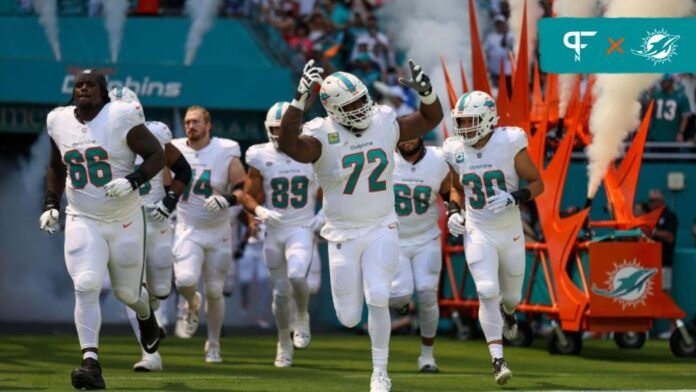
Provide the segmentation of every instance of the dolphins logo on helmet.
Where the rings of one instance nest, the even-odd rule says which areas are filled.
[[[372,118],[374,106],[368,93],[367,87],[355,76],[346,72],[336,72],[325,78],[321,85],[319,97],[324,108],[330,117],[342,125],[350,129],[365,130],[370,126]],[[362,104],[353,108],[355,102],[361,102]]]
[[[140,103],[138,95],[132,90],[126,87],[116,87],[110,90],[108,94],[111,101],[118,101],[131,102],[136,104],[136,108],[144,117],[142,106]]]
[[[491,96],[484,92],[480,91],[473,91],[464,94],[458,99],[454,108],[451,112],[453,127],[455,135],[461,138],[464,143],[472,145],[491,132],[496,125],[499,119],[495,102]],[[464,118],[471,119],[471,123],[463,124]]]
[[[268,138],[275,148],[278,149],[278,136],[273,134],[271,131],[271,127],[280,127],[281,121],[283,116],[287,110],[290,104],[287,102],[277,102],[268,110],[264,124]]]

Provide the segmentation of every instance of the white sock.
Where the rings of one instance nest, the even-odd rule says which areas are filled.
[[[98,360],[98,354],[92,351],[88,351],[84,353],[83,354],[83,360],[89,358],[91,358],[95,360]]]
[[[205,305],[206,317],[207,333],[209,344],[214,345],[219,345],[222,325],[224,320],[225,306],[224,297],[222,295],[213,298],[209,297],[206,297],[206,307]]]
[[[368,331],[371,339],[373,368],[387,372],[387,368],[389,353],[389,345],[391,330],[391,321],[388,307],[380,307],[368,305]]]
[[[294,300],[297,307],[298,317],[303,319],[307,316],[309,297],[310,296],[308,284],[305,278],[296,279],[294,278],[290,280],[293,290]]]
[[[146,289],[143,287],[141,290],[140,296],[136,302],[128,305],[137,315],[138,319],[144,320],[149,319],[150,315],[149,295]]]
[[[479,321],[487,342],[498,340],[502,340],[503,319],[501,315],[497,298],[479,298]]]
[[[489,344],[488,346],[491,357],[493,360],[497,358],[503,358],[503,348],[502,344]]]
[[[81,349],[91,347],[98,348],[99,333],[101,325],[101,314],[99,300],[99,290],[93,290],[89,291],[75,291],[75,302],[74,317]]]
[[[437,327],[439,319],[439,308],[437,302],[437,291],[418,291],[417,293],[419,305],[418,316],[421,336],[425,338],[435,338],[437,331]]]
[[[434,348],[434,344],[433,346],[421,345],[421,356],[423,357],[427,357],[432,358],[433,356]]]
[[[135,312],[129,307],[125,306],[127,318],[130,324],[138,341],[138,344],[140,344],[140,336],[141,338],[140,332],[139,325],[137,321]]]

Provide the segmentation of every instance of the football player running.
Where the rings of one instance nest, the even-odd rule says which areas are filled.
[[[543,192],[544,186],[538,170],[528,154],[526,132],[519,127],[496,127],[498,119],[495,101],[486,92],[474,91],[465,94],[460,97],[451,113],[455,135],[444,141],[443,150],[449,163],[453,167],[464,190],[463,195],[453,187],[448,214],[448,226],[452,235],[463,235],[467,263],[475,282],[479,299],[479,320],[485,335],[491,356],[494,376],[498,384],[504,384],[513,376],[503,357],[502,336],[513,340],[517,333],[517,321],[514,311],[520,301],[525,269],[525,252],[524,237],[518,205],[529,201]],[[526,180],[526,187],[520,187],[520,180]],[[466,210],[464,219],[461,210],[462,206]]]
[[[251,146],[246,152],[246,161],[250,168],[243,191],[251,197],[245,198],[244,204],[246,209],[253,212],[258,218],[266,223],[266,236],[264,240],[264,252],[273,292],[272,308],[278,331],[277,351],[275,361],[275,367],[289,367],[292,363],[294,344],[301,349],[308,347],[311,338],[308,306],[310,293],[307,278],[313,253],[314,227],[317,186],[312,165],[296,161],[278,149],[278,131],[283,116],[290,104],[286,102],[278,102],[269,109],[264,123],[268,136],[269,142]],[[297,307],[296,332],[291,341],[290,334],[290,300]]]
[[[322,81],[322,69],[315,66],[311,59],[305,66],[295,97],[282,119],[279,140],[280,150],[299,162],[311,163],[323,192],[323,210],[326,220],[320,234],[328,240],[330,277],[333,302],[339,322],[349,328],[359,324],[362,315],[363,299],[367,301],[369,330],[372,346],[373,371],[370,386],[372,392],[391,390],[391,383],[387,371],[390,333],[389,288],[397,269],[399,248],[392,178],[394,166],[394,151],[398,142],[420,137],[436,126],[443,117],[442,109],[428,77],[413,61],[409,61],[411,79],[400,79],[401,83],[417,91],[422,99],[419,111],[399,118],[388,106],[373,105],[365,85],[354,75],[344,72],[335,72]],[[315,119],[301,126],[304,108],[314,83],[321,83],[319,97],[329,116]]]
[[[150,297],[150,305],[155,311],[159,308],[160,302],[170,295],[173,266],[172,245],[172,232],[169,218],[175,210],[180,196],[190,181],[191,177],[191,169],[188,163],[179,150],[171,144],[172,136],[171,132],[166,124],[156,121],[148,121],[144,124],[158,140],[165,152],[166,165],[174,174],[173,179],[168,169],[162,170],[149,180],[140,186],[139,193],[143,201],[147,215],[146,220],[147,227],[145,272],[147,287]],[[143,348],[141,360],[135,363],[133,367],[134,371],[162,371],[162,360],[159,352],[149,354]],[[131,90],[125,87],[116,87],[109,92],[109,96],[112,102],[122,101],[140,104],[138,96]],[[129,319],[136,335],[139,339],[140,333],[138,325],[135,321],[135,314],[130,308],[126,308]],[[142,164],[142,159],[139,155],[136,159],[136,165]]]
[[[240,160],[240,147],[236,141],[210,136],[212,125],[209,112],[201,106],[191,106],[186,112],[184,120],[185,138],[175,139],[171,142],[181,151],[192,168],[193,174],[192,179],[177,205],[177,218],[173,250],[175,261],[174,270],[177,289],[186,302],[184,314],[176,323],[176,336],[190,338],[197,330],[199,323],[199,310],[202,298],[197,289],[199,278],[203,275],[206,303],[207,340],[205,344],[205,361],[211,363],[221,363],[220,336],[225,310],[223,288],[227,273],[232,261],[232,228],[228,208],[236,204],[242,194],[245,172]]]
[[[149,293],[142,285],[146,236],[145,215],[137,189],[162,170],[165,164],[165,155],[160,144],[145,125],[141,108],[136,103],[110,102],[104,76],[92,70],[83,70],[75,76],[72,97],[73,105],[55,108],[47,117],[47,129],[51,142],[51,155],[46,175],[44,211],[40,218],[40,228],[52,234],[59,219],[60,200],[64,190],[67,196],[65,239],[65,261],[74,285],[76,299],[74,317],[83,356],[82,366],[71,373],[72,385],[78,389],[104,389],[105,385],[98,357],[98,341],[101,319],[99,296],[107,269],[116,297],[135,311],[141,334],[141,345],[147,353],[156,353],[161,337],[155,315],[149,304]],[[135,161],[137,155],[144,159],[136,170]]]
[[[437,192],[447,198],[450,192],[451,184],[450,168],[441,150],[434,147],[426,147],[421,138],[400,142],[394,156],[395,161],[394,178],[395,207],[399,220],[399,236],[400,244],[399,265],[397,273],[391,284],[390,307],[406,310],[415,289],[418,302],[418,318],[421,336],[421,354],[418,359],[418,368],[420,372],[433,373],[438,371],[433,352],[433,348],[439,317],[437,296],[442,260]]]

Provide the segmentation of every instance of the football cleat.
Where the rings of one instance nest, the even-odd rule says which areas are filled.
[[[163,369],[162,360],[160,354],[156,352],[152,354],[144,353],[140,361],[136,362],[133,367],[133,370],[137,372],[147,372],[162,371]]]
[[[418,359],[418,368],[421,373],[438,373],[439,371],[434,359],[432,356],[428,357],[425,357],[421,355]]]
[[[308,347],[310,343],[311,339],[310,327],[309,318],[308,314],[304,319],[298,318],[295,323],[296,327],[293,333],[293,344],[295,348],[300,349],[304,349]]]
[[[281,368],[285,367],[289,367],[292,365],[292,361],[294,349],[293,344],[283,344],[279,341],[277,344],[277,352],[274,364],[276,368],[277,367]]]
[[[82,389],[89,390],[104,389],[106,388],[104,380],[102,376],[102,370],[99,361],[92,358],[86,358],[81,362],[81,367],[72,371],[71,376],[71,381],[74,388],[82,390]]]
[[[153,310],[151,308],[149,318],[142,320],[136,317],[141,333],[141,337],[140,339],[141,345],[144,351],[150,354],[155,353],[158,349],[162,336]]]
[[[205,362],[210,363],[219,363],[223,362],[221,355],[221,352],[219,344],[211,344],[207,340],[204,347],[206,354],[205,358]]]
[[[177,323],[175,329],[175,334],[177,337],[186,339],[192,337],[197,331],[199,324],[199,310],[202,299],[200,293],[196,292],[193,303],[186,302],[186,309],[183,316],[177,320]]]
[[[508,367],[503,357],[494,359],[492,364],[494,377],[497,384],[502,385],[506,384],[512,377],[512,373]]]
[[[504,322],[503,332],[503,336],[508,340],[513,340],[516,338],[518,329],[517,320],[516,314],[514,312],[511,314],[507,314],[504,309],[503,305],[501,303],[500,307],[500,311]]]
[[[370,386],[370,392],[389,392],[391,388],[391,381],[386,372],[380,369],[374,369],[371,379]]]

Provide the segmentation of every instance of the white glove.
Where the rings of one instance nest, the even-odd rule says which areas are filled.
[[[304,66],[302,75],[294,99],[291,104],[300,110],[304,110],[305,103],[311,93],[311,88],[314,83],[321,83],[322,79],[321,75],[324,71],[323,68],[317,67],[316,68],[314,60],[309,60]]]
[[[267,222],[273,225],[279,225],[282,221],[282,214],[276,211],[270,210],[262,206],[257,206],[254,211],[257,218],[263,222]]]
[[[493,212],[497,214],[509,207],[515,206],[517,203],[514,197],[509,193],[501,189],[498,193],[488,199],[488,208]]]
[[[460,213],[453,213],[449,218],[447,224],[450,234],[455,236],[459,236],[464,234],[466,230],[464,223],[464,219]]]
[[[309,226],[313,232],[317,232],[321,229],[325,222],[325,216],[322,208],[322,210],[318,211],[318,212],[311,221]]]
[[[48,234],[52,234],[55,232],[57,223],[58,223],[60,214],[58,209],[50,209],[43,212],[40,217],[40,229],[48,233]]]
[[[132,183],[128,179],[124,178],[117,178],[107,183],[105,187],[107,196],[113,198],[119,198],[125,196],[134,190]]]
[[[168,219],[172,214],[175,211],[177,202],[178,202],[176,194],[170,190],[163,199],[156,204],[146,206],[146,209],[150,218],[156,221],[162,222]]]
[[[214,195],[207,198],[204,205],[206,211],[211,213],[221,211],[230,207],[228,200],[224,196],[220,195]]]
[[[422,102],[428,104],[435,102],[436,96],[433,92],[432,84],[428,75],[423,72],[422,68],[411,59],[408,60],[411,77],[412,78],[408,79],[402,77],[398,79],[399,83],[416,91],[419,93]]]

